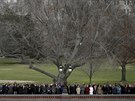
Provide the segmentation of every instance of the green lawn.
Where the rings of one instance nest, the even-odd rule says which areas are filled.
[[[51,83],[52,82],[51,78],[48,77],[40,73],[28,68],[28,65],[20,64],[14,59],[0,59],[0,80],[25,80],[39,82]],[[99,70],[93,75],[93,79],[92,82],[99,83],[109,82],[113,83],[115,82],[119,82],[121,78],[121,70],[119,69],[115,69],[107,68],[109,69],[104,68]],[[78,69],[76,69],[76,71],[75,69],[69,78],[68,77],[68,82],[71,83],[77,82],[80,83],[87,83],[89,82],[89,78],[83,72]],[[127,67],[127,78],[128,82],[135,83],[135,65],[131,65]],[[40,68],[45,70],[54,74],[57,74],[55,66],[51,64],[43,64],[38,65]]]

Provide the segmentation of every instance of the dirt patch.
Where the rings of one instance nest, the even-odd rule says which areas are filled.
[[[29,81],[17,80],[0,80],[0,83],[16,83],[14,82],[19,83],[33,83],[35,81]]]

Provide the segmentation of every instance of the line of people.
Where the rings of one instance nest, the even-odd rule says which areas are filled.
[[[135,85],[127,84],[126,85],[120,84],[109,84],[107,83],[102,85],[98,84],[94,84],[90,85],[86,84],[78,84],[76,83],[72,85],[68,85],[54,84],[20,84],[16,83],[12,84],[9,83],[5,84],[0,84],[0,94],[79,94],[77,95],[82,94],[92,95],[95,94],[135,94]]]

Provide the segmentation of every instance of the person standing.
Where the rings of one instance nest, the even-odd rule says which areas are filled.
[[[93,95],[93,93],[94,89],[93,89],[92,85],[90,85],[89,90],[89,95]]]
[[[103,94],[102,88],[103,87],[99,84],[97,88],[97,94]]]
[[[89,89],[90,91],[89,86],[90,85],[86,85],[85,90],[85,94],[89,94]]]
[[[76,89],[77,94],[79,95],[81,90],[79,84]]]

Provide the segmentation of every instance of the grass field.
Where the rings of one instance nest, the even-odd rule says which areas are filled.
[[[21,80],[26,81],[24,80],[31,81],[42,83],[52,83],[52,79],[42,74],[31,69],[29,69],[28,65],[20,64],[14,59],[0,59],[0,80]],[[119,69],[114,69],[105,67],[97,71],[93,76],[92,82],[97,83],[112,82],[110,83],[119,82],[121,78],[121,70]],[[72,83],[76,82],[81,83],[87,83],[89,82],[89,78],[86,75],[86,74],[81,71],[79,70],[81,69],[78,69],[74,70],[70,77],[68,79],[68,83]],[[135,65],[129,65],[127,68],[127,78],[128,82],[133,83],[135,83]],[[45,70],[54,74],[57,74],[55,66],[51,64],[42,64],[38,65],[40,68]]]

